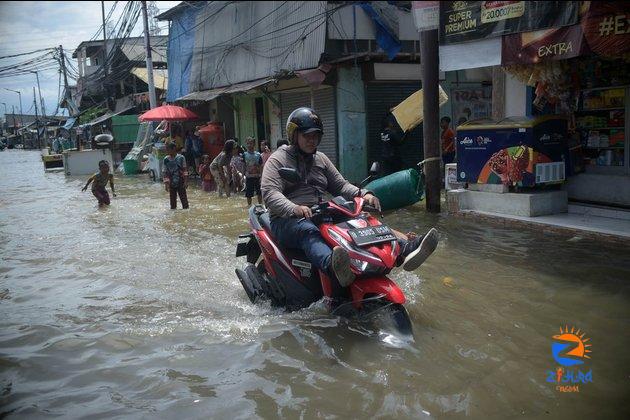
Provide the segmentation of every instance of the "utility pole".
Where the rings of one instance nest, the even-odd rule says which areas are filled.
[[[33,87],[33,94],[34,102],[36,127],[37,139],[39,149],[41,149],[42,148],[40,136],[39,131],[39,120],[37,108],[37,99],[35,89],[35,87]]]
[[[7,113],[7,108],[6,103],[2,102],[2,103],[4,107],[4,123],[5,123],[2,128],[2,132],[4,136],[4,132],[5,124],[8,128]]]
[[[70,103],[71,99],[71,94],[69,90],[68,78],[67,77],[67,72],[65,64],[65,58],[63,48],[61,44],[59,47],[60,54],[61,64],[64,80],[64,94],[68,108],[70,116],[73,116],[74,111]]]
[[[440,195],[441,191],[440,162],[439,129],[438,125],[439,117],[439,65],[438,42],[438,33],[437,28],[421,32],[420,39],[420,47],[422,75],[423,105],[423,140],[425,161],[424,169],[426,184],[426,208],[429,213],[440,213]]]
[[[149,24],[148,26],[147,8],[146,1],[142,0],[142,9],[144,28],[144,33],[146,53],[146,59],[147,77],[149,93],[150,108],[152,109],[156,107],[157,105],[156,95],[154,83],[153,74],[152,57],[150,43]]]
[[[64,78],[64,94],[69,112],[70,116],[74,118],[75,114],[72,102],[72,98],[69,87],[66,68],[65,63],[65,58],[63,49],[63,45],[59,45],[60,56],[61,60],[61,65]],[[77,135],[76,137],[77,143],[77,150],[82,150],[81,136]]]
[[[103,85],[105,92],[108,109],[110,104],[109,97],[109,86],[107,82],[108,72],[107,58],[108,54],[107,47],[107,40],[105,20],[105,10],[104,1],[101,1],[102,11],[103,46],[104,54],[103,58],[104,76],[104,80]]]
[[[31,72],[36,74],[38,92],[39,94],[40,106],[43,122],[44,120],[44,138],[46,142],[48,139],[47,134],[47,130],[46,115],[43,100],[41,95],[41,91],[38,73],[37,71],[33,71]]]
[[[22,106],[21,93],[18,91],[6,88],[3,89],[10,91],[11,91],[18,94],[19,98],[20,106],[20,124],[21,124],[20,128],[22,129],[24,124],[23,123],[23,113]],[[22,136],[22,142],[24,141],[23,132],[22,133],[21,138]],[[14,126],[15,128],[15,123],[16,122],[14,121]],[[14,115],[15,116],[15,113],[14,111]],[[15,117],[14,118],[14,119],[15,120]]]
[[[13,124],[14,132],[13,130],[13,135],[16,135],[16,124],[15,111],[15,107],[16,106],[12,105],[12,110]]]

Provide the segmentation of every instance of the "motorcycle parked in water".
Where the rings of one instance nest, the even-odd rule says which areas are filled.
[[[355,314],[362,318],[369,315],[387,316],[399,333],[410,335],[412,331],[409,315],[403,305],[407,299],[395,282],[387,276],[394,266],[401,251],[401,247],[393,231],[368,212],[378,210],[367,205],[361,196],[349,201],[339,196],[327,202],[321,202],[311,207],[313,223],[318,227],[323,238],[332,247],[341,246],[347,250],[351,260],[351,268],[356,277],[355,281],[346,288],[334,290],[328,274],[314,268],[301,250],[285,248],[274,239],[271,228],[269,213],[265,208],[259,205],[249,208],[250,233],[238,236],[242,241],[237,246],[236,256],[247,256],[247,265],[244,270],[236,269],[236,274],[252,303],[267,299],[276,307],[283,307],[290,311],[304,308],[325,297],[329,298],[334,313],[346,315]],[[297,171],[291,168],[280,168],[280,177],[292,183],[303,183]],[[370,176],[362,182],[361,187],[372,179],[378,170],[377,165],[373,165]]]

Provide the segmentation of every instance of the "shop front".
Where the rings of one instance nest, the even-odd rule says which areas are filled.
[[[630,60],[630,27],[624,17],[623,7],[614,3],[586,2],[591,4],[582,6],[579,23],[542,32],[517,34],[503,37],[502,60],[505,70],[530,88],[528,107],[533,115],[566,115],[569,121],[569,153],[566,160],[571,171],[566,187],[570,201],[630,208]],[[610,30],[602,30],[610,22],[614,23]]]
[[[596,2],[526,2],[523,10],[513,8],[504,18],[488,19],[492,11],[487,9],[489,2],[466,2],[466,10],[460,10],[463,2],[442,2],[440,13],[441,44],[440,49],[441,69],[446,70],[479,67],[482,60],[462,62],[461,57],[484,57],[485,61],[493,63],[499,62],[506,79],[501,83],[496,83],[493,76],[492,108],[495,120],[513,117],[558,117],[566,120],[565,152],[558,160],[564,162],[566,181],[563,186],[570,201],[630,209],[630,29],[622,3]],[[467,17],[477,28],[466,32],[458,26],[449,26],[455,17]]]

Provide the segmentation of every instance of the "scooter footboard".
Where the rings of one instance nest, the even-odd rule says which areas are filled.
[[[362,305],[362,301],[369,295],[383,295],[383,298],[395,304],[404,304],[406,300],[403,292],[390,278],[384,277],[375,277],[364,279],[357,279],[350,285],[350,289],[355,308],[360,309]]]

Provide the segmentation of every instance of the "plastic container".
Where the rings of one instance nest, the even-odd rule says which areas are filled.
[[[424,184],[418,171],[414,169],[409,169],[397,172],[370,182],[365,188],[373,192],[379,199],[383,210],[391,210],[411,205],[421,200],[424,194]]]
[[[130,175],[139,173],[138,172],[138,166],[139,168],[138,161],[135,159],[126,159],[122,161],[125,175]]]
[[[204,154],[208,154],[211,159],[217,155],[222,151],[225,141],[224,132],[222,123],[210,123],[207,125],[199,128],[199,134],[203,142],[203,150]]]

